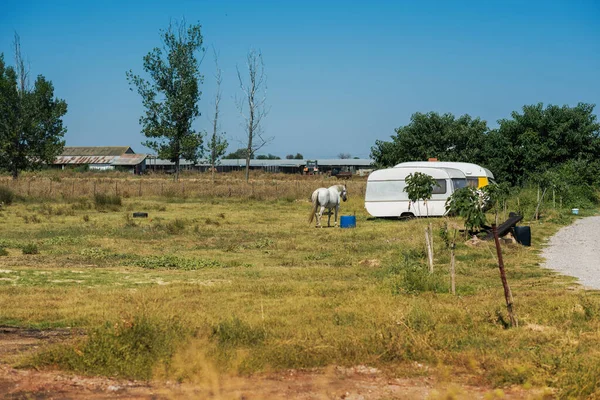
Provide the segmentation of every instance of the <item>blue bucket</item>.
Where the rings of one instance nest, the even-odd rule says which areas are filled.
[[[354,216],[341,216],[340,219],[340,228],[355,228],[356,226],[356,217]]]

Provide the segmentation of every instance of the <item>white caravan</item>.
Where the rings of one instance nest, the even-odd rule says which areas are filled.
[[[455,190],[468,186],[465,174],[460,170],[451,168],[411,167],[395,167],[373,171],[368,178],[365,197],[365,207],[369,214],[375,217],[398,217],[429,216],[442,216],[446,214],[445,203]],[[432,197],[425,206],[422,200],[415,204],[410,201],[407,194],[404,190],[406,186],[405,181],[409,174],[413,174],[416,172],[424,173],[433,177],[437,183],[433,191]]]
[[[460,162],[421,161],[414,161],[410,162],[406,162],[398,164],[393,168],[406,167],[449,168],[458,169],[464,173],[466,177],[469,186],[477,188],[480,188],[495,182],[494,177],[491,171],[476,164]]]

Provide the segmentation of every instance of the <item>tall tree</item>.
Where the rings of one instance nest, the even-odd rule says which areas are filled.
[[[396,135],[392,136],[392,142],[378,141],[371,150],[371,156],[377,165],[383,167],[389,167],[401,162],[424,160],[434,157],[444,161],[450,161],[479,162],[482,158],[482,149],[485,139],[485,134],[488,128],[486,122],[477,118],[473,118],[467,114],[457,118],[449,113],[441,115],[434,112],[425,114],[421,113],[412,114],[410,124],[396,129]]]
[[[346,153],[342,152],[343,153],[339,153],[338,156],[339,159],[350,159],[352,157],[350,153]]]
[[[61,152],[64,146],[63,137],[67,130],[63,125],[62,117],[67,113],[67,105],[64,100],[55,98],[53,84],[40,74],[37,78],[32,88],[29,84],[29,72],[25,65],[21,52],[19,36],[15,33],[14,45],[16,68],[6,66],[3,54],[0,54],[0,168],[9,171],[14,179],[18,178],[19,173],[24,170],[36,169],[47,163],[52,163]]]
[[[507,180],[514,184],[520,184],[535,175],[560,166],[570,161],[581,161],[590,163],[600,159],[600,127],[592,104],[580,103],[574,107],[550,105],[545,107],[542,103],[524,106],[521,113],[514,111],[509,119],[501,119],[497,130],[490,133],[486,150],[493,171],[502,180]]]
[[[209,145],[210,159],[213,183],[215,178],[215,165],[224,154],[228,146],[228,143],[224,136],[224,133],[219,132],[220,128],[219,120],[221,95],[222,72],[218,63],[218,55],[215,49],[213,47],[214,58],[216,70],[215,75],[216,88],[214,105],[215,109],[213,121],[213,130]]]
[[[249,181],[250,160],[254,157],[255,153],[274,138],[264,138],[262,122],[269,112],[266,106],[266,76],[264,70],[264,65],[262,54],[252,48],[247,55],[246,65],[248,70],[248,76],[245,81],[238,67],[237,72],[241,91],[243,92],[244,98],[238,102],[238,108],[245,122],[245,130],[247,141],[245,157],[246,159],[246,167],[245,180]]]
[[[160,158],[168,159],[175,163],[176,179],[179,178],[180,158],[196,161],[200,157],[203,147],[203,135],[192,128],[193,121],[200,115],[198,105],[201,95],[200,84],[204,81],[200,71],[201,60],[196,56],[204,54],[201,26],[197,24],[187,25],[185,21],[169,24],[168,29],[160,31],[162,48],[156,47],[143,58],[143,68],[149,79],[136,75],[131,70],[126,73],[132,91],[134,86],[142,98],[142,103],[146,110],[139,120],[143,134],[149,139],[142,144],[156,151]]]

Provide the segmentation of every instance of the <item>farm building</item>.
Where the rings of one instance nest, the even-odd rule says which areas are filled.
[[[253,159],[249,161],[251,170],[264,170],[265,172],[286,173],[302,173],[307,160],[289,159],[271,160]],[[372,160],[368,159],[322,159],[317,161],[321,173],[327,173],[335,169],[342,171],[349,171],[353,173],[357,173],[361,170],[372,169]],[[151,171],[170,173],[174,171],[175,163],[169,160],[159,159],[154,156],[148,156],[146,164],[147,169]],[[244,170],[246,161],[245,159],[221,159],[216,167],[218,172],[226,172]],[[201,160],[197,163],[187,160],[180,160],[180,166],[181,170],[204,172],[210,170],[210,164],[205,160]]]
[[[88,166],[89,170],[123,170],[138,174],[143,173],[146,168],[146,154],[135,154],[131,147],[125,146],[119,146],[117,147],[64,147],[63,152],[54,161],[53,166],[62,169]]]

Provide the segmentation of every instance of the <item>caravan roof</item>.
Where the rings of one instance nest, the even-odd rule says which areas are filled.
[[[413,167],[436,168],[451,168],[458,169],[464,172],[465,176],[470,177],[486,177],[494,179],[494,176],[490,170],[473,163],[457,162],[424,161],[412,161],[398,164],[393,168]]]
[[[465,174],[458,169],[452,168],[443,168],[431,167],[427,168],[423,167],[407,167],[403,166],[401,167],[397,167],[385,169],[377,170],[373,172],[369,175],[368,181],[382,181],[405,180],[408,175],[412,173],[419,172],[427,174],[431,176],[435,179],[460,178],[465,179]]]

